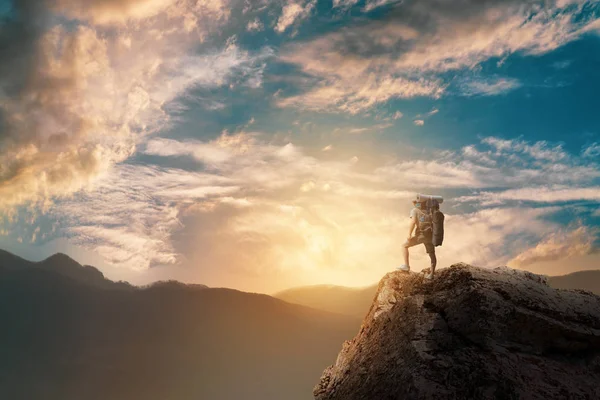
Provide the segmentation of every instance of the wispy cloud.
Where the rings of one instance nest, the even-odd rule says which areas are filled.
[[[597,232],[592,228],[582,226],[570,231],[561,230],[549,235],[533,247],[526,250],[508,262],[510,266],[523,268],[539,262],[568,259],[577,256],[590,254],[595,251],[594,242],[597,236]]]
[[[498,77],[496,78],[480,79],[478,80],[470,79],[464,82],[461,86],[461,94],[467,96],[492,96],[504,94],[519,88],[523,85],[518,80],[513,78],[504,78]]]
[[[403,1],[401,0],[367,0],[365,4],[364,10],[366,11],[370,11],[383,6],[390,5],[388,4],[400,3]]]
[[[350,80],[350,76],[334,77],[325,81],[318,87],[302,95],[283,98],[277,102],[280,107],[292,106],[317,111],[341,111],[356,114],[370,108],[378,103],[382,103],[394,98],[410,98],[418,96],[424,96],[439,97],[444,90],[441,80],[430,80],[422,79],[412,80],[404,78],[382,75],[374,73],[368,73],[363,77],[356,76],[355,79]],[[339,71],[344,74],[351,71]]]
[[[552,67],[558,70],[566,69],[567,68],[572,64],[572,60],[565,60],[563,61],[559,61],[552,64]]]
[[[439,250],[439,257],[449,263],[462,261],[485,267],[494,267],[506,264],[515,254],[519,254],[526,249],[529,244],[539,242],[544,236],[546,232],[558,229],[559,225],[549,221],[545,218],[558,210],[552,207],[540,208],[521,207],[515,208],[492,207],[465,214],[453,215],[447,212],[447,224],[448,239]]]
[[[189,172],[176,169],[127,165],[120,165],[110,174],[96,181],[93,188],[79,192],[73,196],[61,201],[49,211],[60,223],[66,235],[76,244],[93,250],[102,256],[109,263],[124,268],[142,270],[154,265],[175,264],[181,256],[175,252],[172,242],[172,237],[182,226],[178,216],[185,206],[201,200],[217,198],[232,203],[231,195],[241,189],[229,179],[213,175]]]
[[[360,1],[358,0],[333,0],[333,8],[340,7],[345,8],[349,8],[355,5]]]
[[[204,165],[206,172],[202,173],[173,168],[122,164],[114,168],[113,172],[96,181],[93,187],[58,202],[49,212],[61,223],[63,231],[74,243],[93,250],[104,257],[108,263],[131,269],[143,270],[155,265],[172,264],[181,261],[183,255],[177,252],[172,238],[182,227],[181,216],[202,214],[220,209],[259,210],[278,213],[279,205],[293,199],[293,194],[310,192],[315,195],[343,190],[333,183],[352,174],[352,162],[319,162],[291,144],[275,145],[262,142],[253,134],[240,133],[235,135],[224,134],[215,140],[207,142],[193,141],[181,142],[164,139],[152,139],[145,148],[144,153],[165,157],[191,157]]]
[[[337,111],[357,113],[394,98],[408,98],[422,96],[437,98],[445,94],[448,84],[443,77],[445,73],[472,68],[491,58],[503,58],[515,53],[530,55],[544,54],[580,37],[591,29],[596,20],[580,17],[585,8],[584,2],[568,5],[563,3],[547,4],[543,9],[532,3],[493,1],[489,2],[467,1],[457,11],[451,5],[433,1],[402,3],[400,10],[385,22],[377,21],[339,30],[305,43],[292,44],[281,52],[281,60],[298,65],[303,72],[318,78],[318,84],[302,88],[304,93],[281,99],[280,106],[292,106],[314,110]],[[462,86],[465,95],[496,95],[517,88],[520,82],[507,78],[492,80],[467,82]]]
[[[249,21],[246,27],[246,30],[250,32],[254,32],[261,31],[264,29],[264,25],[258,18],[254,18],[256,19]]]
[[[460,201],[473,201],[484,202],[490,204],[495,204],[507,201],[525,201],[543,203],[550,203],[569,202],[581,200],[600,202],[600,187],[567,187],[563,186],[553,187],[535,186],[537,187],[528,187],[515,189],[511,189],[499,192],[481,192],[476,195],[462,197]]]
[[[595,142],[584,148],[582,152],[583,157],[590,158],[596,158],[600,157],[600,143]]]
[[[276,32],[281,33],[285,32],[290,26],[308,17],[316,4],[316,0],[287,0],[287,3],[283,6],[282,13],[277,22],[275,29]]]
[[[585,162],[580,158],[569,154],[559,145],[553,145],[545,141],[531,142],[517,139],[511,140],[492,137],[482,138],[481,144],[465,146],[460,153],[452,152],[438,155],[436,160],[418,160],[402,161],[378,168],[374,174],[383,181],[402,182],[416,186],[483,189],[494,188],[514,191],[503,194],[485,194],[463,197],[462,200],[500,200],[502,196],[516,196],[525,194],[525,189],[519,193],[516,188],[526,187],[541,189],[540,195],[554,196],[557,200],[561,197],[572,196],[574,199],[584,194],[586,199],[595,196],[594,180],[600,178],[600,166],[596,163]]]

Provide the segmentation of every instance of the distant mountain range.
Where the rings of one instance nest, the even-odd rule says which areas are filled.
[[[353,288],[331,285],[316,285],[310,286],[294,288],[283,291],[276,294],[274,296],[285,301],[331,312],[355,316],[362,319],[368,312],[378,285],[374,285],[362,288]]]
[[[376,293],[377,284],[361,288],[353,288],[330,285],[320,285],[292,288],[273,295],[276,297],[289,302],[332,312],[354,316],[362,318],[367,313]],[[551,287],[559,289],[573,289],[586,290],[600,295],[600,270],[590,270],[577,272],[562,276],[548,276],[548,283]]]
[[[600,270],[589,270],[587,271],[581,271],[561,276],[555,276],[549,277],[549,286],[559,289],[577,289],[589,291],[598,295],[600,295]]]
[[[64,254],[57,254],[37,264],[0,250],[0,399],[57,400],[180,400],[198,399],[303,400],[311,398],[312,389],[323,369],[334,360],[342,342],[353,337],[360,327],[359,317],[331,313],[286,302],[271,296],[164,281],[146,288],[136,288],[126,283],[109,281],[94,267],[81,265]]]

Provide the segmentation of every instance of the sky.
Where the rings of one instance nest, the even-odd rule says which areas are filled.
[[[571,0],[539,1],[477,0],[0,0],[0,247],[36,262],[58,251],[99,268],[108,278],[141,284],[170,279],[269,294],[290,287],[325,283],[352,286],[368,286],[402,263],[402,245],[407,235],[411,200],[416,193],[443,195],[446,224],[445,244],[437,249],[439,268],[461,261],[484,267],[509,266],[549,275],[600,268],[600,105],[600,2]],[[411,248],[411,267],[417,271],[429,265],[424,248]]]

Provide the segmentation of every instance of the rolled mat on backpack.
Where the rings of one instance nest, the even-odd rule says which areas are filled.
[[[420,202],[425,202],[429,200],[433,200],[437,202],[438,204],[442,204],[444,200],[442,196],[432,195],[421,194],[417,194],[416,196],[416,200]]]

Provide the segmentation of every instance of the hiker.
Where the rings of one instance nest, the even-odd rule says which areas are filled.
[[[412,201],[414,206],[410,213],[410,219],[409,230],[407,239],[403,246],[404,264],[397,267],[398,271],[410,272],[409,253],[409,248],[419,244],[423,244],[431,260],[431,271],[423,277],[429,280],[433,279],[437,262],[435,251],[435,246],[441,245],[443,238],[443,222],[444,216],[439,210],[439,203],[443,202],[442,198],[437,196],[417,195],[416,199]],[[441,226],[441,240],[439,239],[438,226]],[[434,227],[434,219],[437,223]],[[438,224],[441,218],[441,225]],[[413,230],[416,232],[413,237]],[[436,236],[434,239],[434,232]]]

